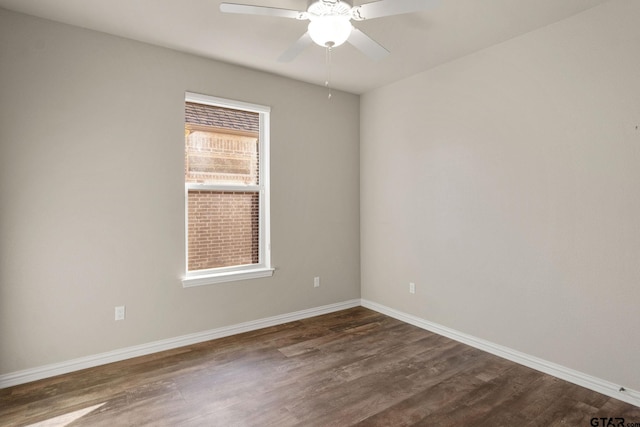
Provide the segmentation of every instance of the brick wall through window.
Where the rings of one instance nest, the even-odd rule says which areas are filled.
[[[253,264],[258,263],[258,240],[259,236],[258,219],[258,193],[202,191],[189,190],[188,195],[188,237],[189,245],[188,250],[189,270],[199,270],[236,265]]]

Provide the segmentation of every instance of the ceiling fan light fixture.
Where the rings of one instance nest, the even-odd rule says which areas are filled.
[[[320,46],[327,48],[327,58],[331,48],[339,46],[347,41],[367,56],[374,60],[380,60],[388,55],[389,51],[356,27],[352,27],[351,20],[360,21],[421,11],[433,6],[439,0],[380,0],[368,2],[361,0],[357,3],[366,2],[353,7],[352,0],[308,0],[308,9],[303,11],[264,6],[220,2],[220,10],[225,13],[241,14],[280,17],[299,20],[309,20],[308,30],[288,49],[277,59],[282,62],[289,62],[302,52],[308,45],[315,43]]]
[[[349,37],[353,28],[348,16],[336,16],[327,15],[314,17],[309,24],[308,29],[309,35],[315,43],[323,47],[337,47],[344,43]]]

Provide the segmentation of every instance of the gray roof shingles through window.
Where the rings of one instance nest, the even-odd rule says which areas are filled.
[[[222,128],[241,131],[254,132],[259,132],[259,114],[257,113],[231,109],[195,103],[185,102],[185,123]]]

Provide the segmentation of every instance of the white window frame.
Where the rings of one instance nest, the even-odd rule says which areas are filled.
[[[182,279],[183,288],[189,287],[272,276],[274,271],[271,265],[270,214],[270,187],[269,183],[270,171],[270,107],[194,93],[185,92],[185,101],[225,108],[254,112],[259,114],[259,168],[258,185],[216,185],[192,183],[185,183],[185,275]],[[188,190],[206,190],[244,192],[254,192],[259,191],[259,263],[253,264],[232,266],[193,271],[188,270]]]

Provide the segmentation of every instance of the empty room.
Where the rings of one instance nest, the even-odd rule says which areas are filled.
[[[640,427],[640,0],[233,0],[0,0],[0,426],[542,426],[555,425]]]

